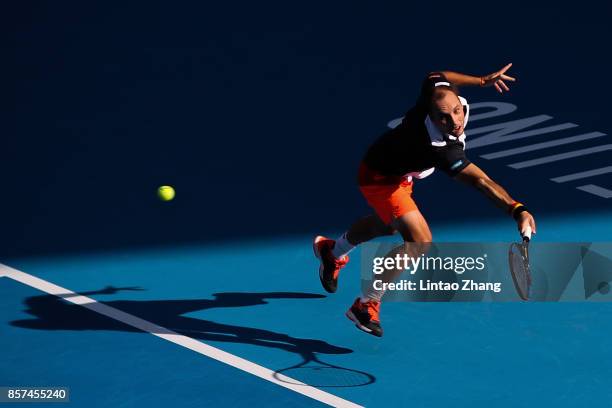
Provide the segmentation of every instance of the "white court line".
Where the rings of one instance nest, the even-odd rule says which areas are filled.
[[[0,277],[4,276],[39,290],[62,298],[66,301],[86,308],[178,345],[186,348],[276,384],[331,406],[340,407],[363,408],[359,405],[293,379],[281,374],[276,375],[285,381],[281,381],[274,377],[274,371],[234,355],[191,338],[177,333],[165,328],[94,300],[34,276],[9,267],[0,263]]]

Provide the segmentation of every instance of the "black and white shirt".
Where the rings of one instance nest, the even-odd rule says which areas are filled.
[[[430,74],[425,80],[418,100],[415,106],[406,113],[400,125],[384,134],[370,146],[363,160],[364,164],[372,170],[384,175],[412,178],[423,178],[428,176],[436,169],[440,169],[453,177],[470,164],[465,154],[465,132],[458,137],[443,133],[436,127],[429,116],[428,111],[431,91],[435,87],[435,83],[446,80],[442,74],[436,74],[433,81]],[[464,123],[464,130],[467,125],[469,117],[469,106],[465,98],[459,97],[464,109],[465,116]]]

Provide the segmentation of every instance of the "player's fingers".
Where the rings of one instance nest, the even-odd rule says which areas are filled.
[[[496,89],[499,93],[503,93],[502,89],[500,87],[497,82],[494,85]]]
[[[499,74],[504,74],[512,65],[512,63],[510,63],[508,64],[499,71],[501,73]]]
[[[532,216],[531,218],[530,220],[530,224],[534,234],[536,233],[536,227],[535,220]]]
[[[502,76],[501,74],[501,79],[507,80],[513,82],[517,81],[516,80],[516,78],[503,74]]]
[[[509,91],[510,90],[508,86],[501,80],[498,81],[498,82],[503,89],[507,91]]]

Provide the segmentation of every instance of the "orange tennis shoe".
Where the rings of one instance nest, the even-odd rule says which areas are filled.
[[[322,286],[329,293],[334,293],[337,291],[339,272],[349,261],[349,257],[346,255],[340,258],[335,257],[332,252],[335,242],[334,240],[321,236],[317,236],[314,240],[313,247],[315,255],[321,262],[319,270],[319,275]]]
[[[369,300],[363,304],[360,298],[357,298],[346,313],[346,316],[355,323],[356,327],[365,332],[381,338],[383,333],[379,318],[380,308],[380,302],[373,300]]]

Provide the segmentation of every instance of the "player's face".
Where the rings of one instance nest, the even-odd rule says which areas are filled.
[[[441,131],[458,137],[464,132],[464,121],[465,117],[463,107],[457,95],[452,92],[446,91],[441,99],[434,101],[431,114],[431,118],[433,122]]]

